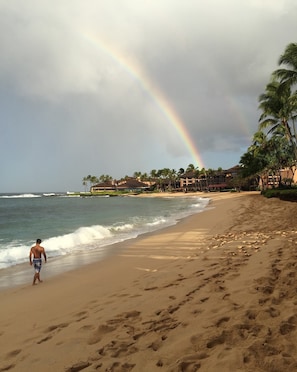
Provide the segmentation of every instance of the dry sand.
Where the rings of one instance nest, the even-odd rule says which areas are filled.
[[[37,286],[25,285],[0,292],[0,371],[41,372],[112,371],[214,371],[297,371],[297,277],[296,273],[297,259],[297,204],[274,199],[268,200],[256,193],[209,194],[213,200],[209,210],[187,218],[174,226],[129,242],[116,256],[49,279]]]

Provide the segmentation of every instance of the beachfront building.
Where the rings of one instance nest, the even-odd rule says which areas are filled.
[[[145,183],[141,182],[136,179],[131,177],[120,181],[115,180],[99,183],[95,185],[92,186],[90,190],[92,193],[105,192],[123,191],[128,192],[135,192],[144,191],[149,189],[149,186]]]
[[[235,166],[227,170],[208,170],[197,174],[195,171],[187,172],[180,176],[180,188],[186,191],[221,191],[227,189],[232,189],[234,186],[231,181],[238,177],[240,169],[240,166]]]
[[[105,181],[107,182],[102,182],[91,186],[90,191],[91,192],[93,193],[105,191],[114,191],[116,190],[116,186],[114,182],[115,181]]]
[[[179,179],[179,187],[184,191],[201,191],[198,184],[198,179],[195,172],[193,171],[189,171],[191,172],[187,172],[181,175]]]
[[[180,174],[168,175],[153,178],[149,177],[145,179],[138,177],[126,177],[120,180],[112,180],[99,183],[91,186],[90,190],[92,193],[120,191],[127,192],[135,192],[156,191],[163,192],[167,191],[174,192],[203,192],[216,191],[241,190],[257,190],[265,188],[279,187],[280,182],[284,185],[297,184],[297,173],[288,168],[282,170],[276,175],[261,175],[261,177],[253,177],[243,180],[240,175],[242,167],[238,165],[226,170],[221,169],[215,170],[191,170]]]
[[[296,167],[288,168],[289,167],[279,170],[277,174],[272,174],[268,173],[262,174],[259,180],[259,189],[262,190],[268,189],[275,188],[279,187],[280,185],[285,186],[297,185],[297,171]]]

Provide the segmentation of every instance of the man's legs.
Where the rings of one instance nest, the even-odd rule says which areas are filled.
[[[36,284],[36,280],[38,280],[40,284],[43,281],[40,278],[41,262],[41,260],[34,259],[33,262],[34,262],[35,274],[33,280],[33,284],[31,285],[35,285]]]
[[[36,272],[33,279],[33,284],[31,285],[35,285],[36,284],[36,280],[38,280],[39,283],[42,283],[42,280],[40,278],[40,273]]]

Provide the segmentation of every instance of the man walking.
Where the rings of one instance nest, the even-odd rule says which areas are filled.
[[[30,265],[34,265],[35,274],[33,280],[33,284],[31,285],[36,285],[36,281],[37,279],[40,284],[42,281],[40,278],[40,273],[42,265],[42,254],[44,257],[45,262],[47,262],[47,257],[45,251],[45,249],[40,245],[41,243],[41,239],[37,239],[36,241],[36,245],[31,248],[29,256],[30,264]]]

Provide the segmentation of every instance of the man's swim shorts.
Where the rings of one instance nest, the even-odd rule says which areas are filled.
[[[40,258],[34,258],[33,260],[34,268],[36,273],[40,273],[42,264],[42,259]]]

